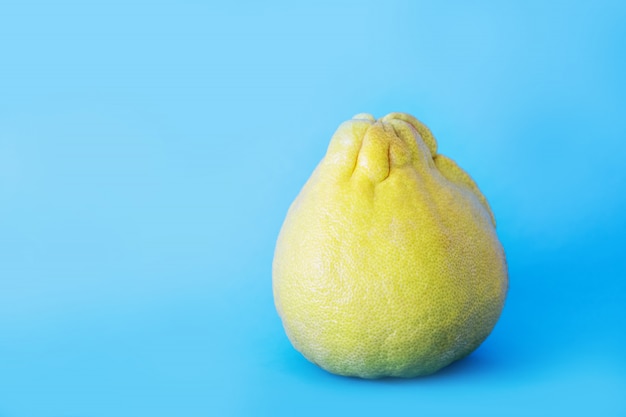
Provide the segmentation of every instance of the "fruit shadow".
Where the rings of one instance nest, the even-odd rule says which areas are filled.
[[[470,355],[449,365],[438,371],[432,374],[413,378],[398,378],[392,377],[375,380],[376,382],[387,385],[428,384],[456,380],[481,380],[501,377],[502,375],[516,373],[521,370],[513,360],[509,360],[503,355],[486,348],[477,350]]]

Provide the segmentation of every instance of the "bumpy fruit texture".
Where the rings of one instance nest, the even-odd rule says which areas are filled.
[[[360,114],[340,126],[331,141],[326,154],[290,208],[278,238],[273,265],[273,288],[276,307],[292,345],[312,362],[335,374],[372,378],[389,376],[410,377],[430,374],[469,354],[479,346],[491,332],[502,310],[508,286],[505,254],[496,234],[494,217],[485,198],[471,178],[454,161],[437,153],[437,144],[429,129],[412,116],[401,113],[392,113],[378,120],[367,114]]]

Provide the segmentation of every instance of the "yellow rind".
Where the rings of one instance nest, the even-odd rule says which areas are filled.
[[[290,208],[278,238],[273,265],[273,289],[276,306],[288,336],[295,348],[311,361],[335,374],[373,378],[389,376],[410,377],[429,374],[471,353],[490,333],[502,310],[508,286],[505,255],[497,236],[489,206],[471,178],[450,159],[436,154],[436,141],[428,129],[410,115],[392,113],[377,121],[370,115],[360,114],[341,125],[331,140],[327,153]]]

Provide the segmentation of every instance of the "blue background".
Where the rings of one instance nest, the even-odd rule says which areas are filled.
[[[215,2],[179,1],[20,1],[0,3],[0,417],[102,417],[242,415],[626,416],[626,266],[624,251],[626,196],[626,5],[619,1],[419,2],[322,1],[299,5],[288,2]],[[435,132],[441,152],[453,158],[474,177],[492,205],[509,262],[511,286],[505,310],[491,337],[472,355],[431,377],[411,380],[366,381],[333,376],[308,363],[290,346],[274,309],[271,290],[271,264],[275,240],[287,208],[321,157],[336,126],[357,112],[370,112],[380,117],[393,110],[413,113]]]

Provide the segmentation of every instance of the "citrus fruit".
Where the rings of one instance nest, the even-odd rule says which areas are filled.
[[[437,143],[428,128],[409,114],[392,113],[378,120],[368,114],[360,114],[342,124],[331,139],[327,152],[289,209],[278,238],[273,261],[273,289],[275,304],[288,337],[294,347],[312,362],[332,373],[365,378],[412,377],[430,374],[473,352],[489,335],[501,314],[508,287],[508,276],[504,251],[495,231],[495,220],[486,199],[468,174],[449,158],[437,153]]]

